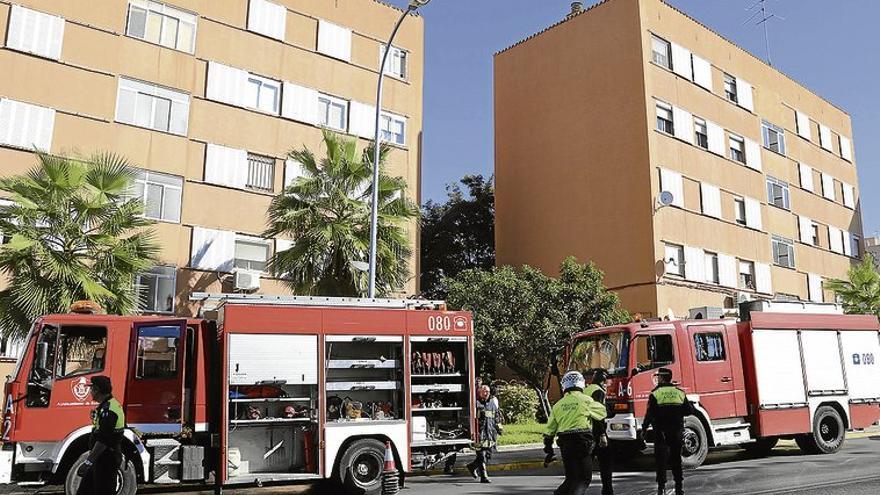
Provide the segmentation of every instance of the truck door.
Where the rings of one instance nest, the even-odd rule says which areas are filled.
[[[734,394],[735,387],[725,326],[721,324],[715,325],[688,325],[688,332],[689,342],[693,350],[694,392],[700,396],[700,403],[707,411],[712,419],[734,417],[736,413],[736,406]]]
[[[131,352],[125,402],[127,424],[145,433],[175,433],[181,431],[184,373],[183,358],[185,354],[184,345],[187,329],[185,319],[133,323]]]
[[[630,344],[630,361],[632,366],[630,386],[632,390],[636,417],[643,418],[647,409],[648,398],[654,387],[654,374],[658,368],[665,367],[672,369],[674,380],[678,383],[681,379],[680,353],[676,348],[676,340],[671,330],[669,331],[637,334]]]

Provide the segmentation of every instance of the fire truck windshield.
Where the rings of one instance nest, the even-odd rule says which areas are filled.
[[[574,344],[571,352],[568,369],[584,371],[591,368],[600,368],[608,370],[611,376],[617,376],[626,374],[628,367],[630,334],[624,330],[610,333],[589,336],[578,339]]]

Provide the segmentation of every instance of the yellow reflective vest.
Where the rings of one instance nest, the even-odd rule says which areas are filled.
[[[607,412],[604,405],[594,400],[582,391],[575,390],[567,393],[553,406],[545,434],[552,437],[558,434],[576,431],[592,431],[593,420],[601,420],[606,418]]]

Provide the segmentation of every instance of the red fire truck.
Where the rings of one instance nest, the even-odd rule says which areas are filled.
[[[119,474],[119,493],[134,493],[136,483],[214,483],[218,492],[226,485],[331,480],[352,493],[377,493],[380,489],[386,442],[390,441],[399,470],[406,472],[435,464],[473,441],[474,406],[473,328],[470,313],[445,311],[443,303],[414,300],[363,300],[332,298],[204,295],[203,319],[188,319],[88,314],[48,315],[37,320],[29,334],[23,356],[7,383],[0,470],[0,482],[65,480],[69,494],[79,486],[75,468],[85,459],[90,420],[89,377],[99,374],[108,375],[127,416],[125,451],[128,465]]]
[[[700,466],[713,446],[740,445],[757,453],[770,451],[780,439],[794,439],[805,453],[835,453],[843,444],[847,430],[864,429],[880,420],[880,366],[875,360],[880,354],[880,324],[875,316],[843,315],[838,306],[764,301],[747,303],[741,309],[741,322],[732,319],[641,322],[586,331],[575,336],[565,355],[569,369],[603,368],[610,370],[608,437],[622,454],[640,452],[652,436],[641,429],[648,398],[654,386],[653,375],[656,367],[672,368],[675,380],[697,407],[698,415],[686,418],[683,459],[688,467]]]

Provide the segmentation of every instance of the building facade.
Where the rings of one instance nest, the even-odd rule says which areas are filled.
[[[687,315],[690,308],[709,306],[733,308],[738,301],[757,298],[831,302],[834,297],[823,288],[823,279],[841,278],[862,253],[862,228],[850,117],[845,112],[662,0],[605,0],[497,54],[495,58],[496,194],[496,245],[498,264],[529,264],[555,274],[562,259],[570,255],[595,262],[606,274],[606,285],[619,293],[626,309],[648,316]]]
[[[867,237],[865,244],[865,251],[873,256],[875,265],[880,270],[880,237]]]
[[[271,253],[291,246],[287,239],[262,239],[270,201],[301,172],[298,164],[285,159],[289,150],[306,147],[322,157],[322,129],[330,129],[351,136],[363,148],[373,140],[376,87],[384,42],[402,11],[376,0],[172,0],[167,3],[149,0],[95,0],[87,3],[74,0],[16,0],[0,3],[0,159],[3,174],[21,174],[35,166],[34,147],[56,154],[80,154],[108,151],[124,156],[139,169],[134,195],[143,198],[146,216],[155,220],[162,264],[138,278],[148,294],[144,313],[192,315],[197,309],[189,300],[190,292],[232,292],[246,285],[261,293],[288,293],[281,282],[264,272]],[[393,146],[388,158],[388,174],[406,178],[409,199],[419,202],[423,72],[423,20],[414,15],[402,27],[388,60],[381,126],[384,140]],[[415,252],[409,263],[413,276],[402,293],[416,293],[418,234],[415,220],[407,230]]]

